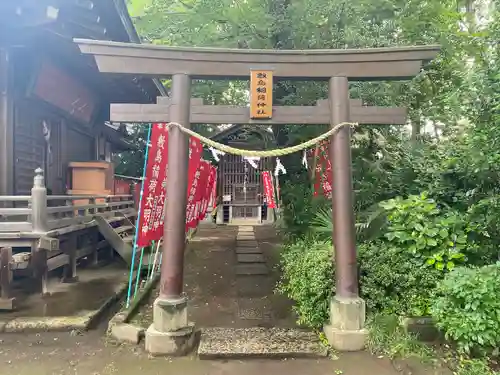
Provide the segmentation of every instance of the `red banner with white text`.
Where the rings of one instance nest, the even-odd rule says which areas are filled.
[[[201,205],[200,213],[198,219],[200,222],[205,218],[208,208],[210,201],[211,201],[214,189],[213,188],[217,174],[217,170],[215,166],[210,165],[208,179],[206,186],[205,191],[202,198]]]
[[[323,194],[326,198],[331,199],[332,197],[332,185],[333,175],[330,157],[329,154],[329,141],[324,141],[320,146],[320,162],[322,166],[321,187],[322,185]]]
[[[143,182],[143,190],[140,203],[140,216],[137,224],[139,227],[137,238],[137,246],[140,247],[148,246],[151,242],[160,240],[163,236],[164,220],[164,208],[166,200],[166,187],[168,164],[168,128],[166,124],[162,123],[155,123],[152,127],[146,169],[145,178]],[[200,162],[202,151],[202,143],[197,139],[191,137],[189,141],[188,189],[188,192],[193,182],[195,173]]]
[[[162,123],[156,123],[152,126],[148,153],[145,178],[142,185],[142,191],[140,205],[140,216],[137,224],[139,227],[137,238],[137,243],[138,247],[143,247],[148,245],[153,240],[161,238],[163,233],[163,209],[166,196],[166,172],[168,160],[168,129],[166,125]]]
[[[314,186],[313,195],[317,197],[320,193],[330,200],[332,193],[332,187],[333,175],[330,157],[329,154],[329,140],[321,142],[316,150],[311,150],[309,154],[311,162],[315,169],[313,170]]]
[[[268,208],[276,208],[276,203],[274,193],[273,183],[271,174],[269,171],[265,171],[263,172],[262,173],[262,179],[264,190],[264,194],[267,204]]]
[[[202,160],[199,164],[198,168],[196,172],[192,183],[191,188],[188,194],[188,199],[186,209],[186,230],[191,228],[195,228],[199,222],[199,218],[201,207],[202,200],[205,193],[209,175],[210,171],[210,163],[204,160]]]

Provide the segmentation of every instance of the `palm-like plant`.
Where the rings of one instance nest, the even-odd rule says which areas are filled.
[[[387,212],[378,204],[376,204],[357,216],[361,219],[355,224],[357,241],[359,242],[370,241],[378,237],[383,231],[387,224]],[[311,230],[317,235],[319,239],[326,240],[331,237],[333,229],[332,208],[320,207],[316,213],[311,223]]]

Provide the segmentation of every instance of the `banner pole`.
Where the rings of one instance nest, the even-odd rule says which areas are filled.
[[[145,155],[144,160],[142,180],[139,200],[139,204],[135,229],[133,251],[129,276],[128,288],[126,304],[126,308],[128,308],[130,304],[131,294],[132,290],[133,276],[134,264],[137,248],[137,240],[142,204],[142,199],[143,195],[147,164],[148,157],[150,145],[151,132],[152,128],[151,122],[148,127]],[[138,268],[138,273],[142,272]]]

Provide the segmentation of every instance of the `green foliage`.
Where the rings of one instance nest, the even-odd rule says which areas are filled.
[[[498,375],[498,372],[491,370],[486,359],[472,358],[461,356],[457,358],[451,353],[447,352],[436,352],[433,348],[418,340],[414,335],[407,332],[400,323],[399,318],[394,315],[376,314],[370,318],[367,324],[369,331],[369,335],[367,343],[368,349],[374,354],[387,356],[392,359],[417,359],[421,362],[427,365],[431,365],[435,368],[443,367],[447,367],[452,371],[454,375]],[[444,371],[432,372],[433,373],[449,373],[446,368]],[[451,359],[447,360],[442,359],[443,356],[447,357],[451,355]]]
[[[497,375],[500,374],[496,371],[495,371],[490,368],[486,359],[474,358],[461,358],[455,367],[455,375]]]
[[[381,242],[367,244],[361,244],[358,249],[360,272],[359,278],[361,295],[365,300],[370,313],[383,312],[389,314],[395,314],[405,316],[428,316],[430,305],[434,297],[436,285],[443,276],[442,272],[422,264],[421,260],[393,245],[385,245]]]
[[[405,330],[400,323],[399,319],[396,315],[382,314],[376,314],[371,317],[367,323],[369,330],[369,334],[367,344],[368,349],[375,354],[381,354],[393,358],[418,358],[424,362],[431,362],[433,354],[432,350],[424,344],[418,341],[416,337]]]
[[[298,241],[283,248],[281,264],[282,272],[282,278],[278,286],[277,291],[286,295],[295,302],[294,309],[298,317],[299,324],[314,328],[320,328],[328,320],[329,314],[329,306],[334,287],[333,283],[334,277],[334,270],[332,264],[333,250],[330,242]]]
[[[432,306],[432,313],[438,327],[444,330],[446,337],[456,342],[459,349],[468,352],[482,348],[491,350],[500,347],[500,300],[497,295],[500,287],[500,263],[477,268],[458,268],[449,273],[439,285],[438,290],[438,296]]]
[[[472,252],[476,245],[468,239],[468,235],[476,228],[471,228],[462,215],[449,209],[440,209],[434,200],[427,197],[426,192],[418,196],[412,195],[406,199],[395,198],[380,204],[388,213],[387,217],[389,224],[384,235],[388,247],[393,246],[411,254],[416,258],[422,259],[420,262],[434,267],[439,270],[450,270],[466,261],[466,252]]]

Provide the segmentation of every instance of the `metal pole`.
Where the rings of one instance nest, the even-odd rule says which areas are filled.
[[[332,205],[333,219],[333,241],[335,249],[336,283],[336,295],[345,298],[358,298],[357,263],[356,259],[355,226],[353,207],[352,166],[351,158],[350,127],[344,127],[332,136],[331,140],[330,155],[333,173]],[[349,92],[348,79],[344,77],[334,77],[330,79],[329,90],[330,114],[332,127],[342,122],[350,121],[349,106]]]
[[[186,204],[187,200],[188,141],[188,137],[175,126],[169,129],[168,146],[167,198],[165,212],[164,237],[162,252],[160,298],[176,297],[181,295],[183,291],[183,281],[185,238]],[[187,74],[174,74],[172,78],[172,93],[170,111],[170,121],[179,123],[185,127],[190,127],[190,113],[191,79]]]

